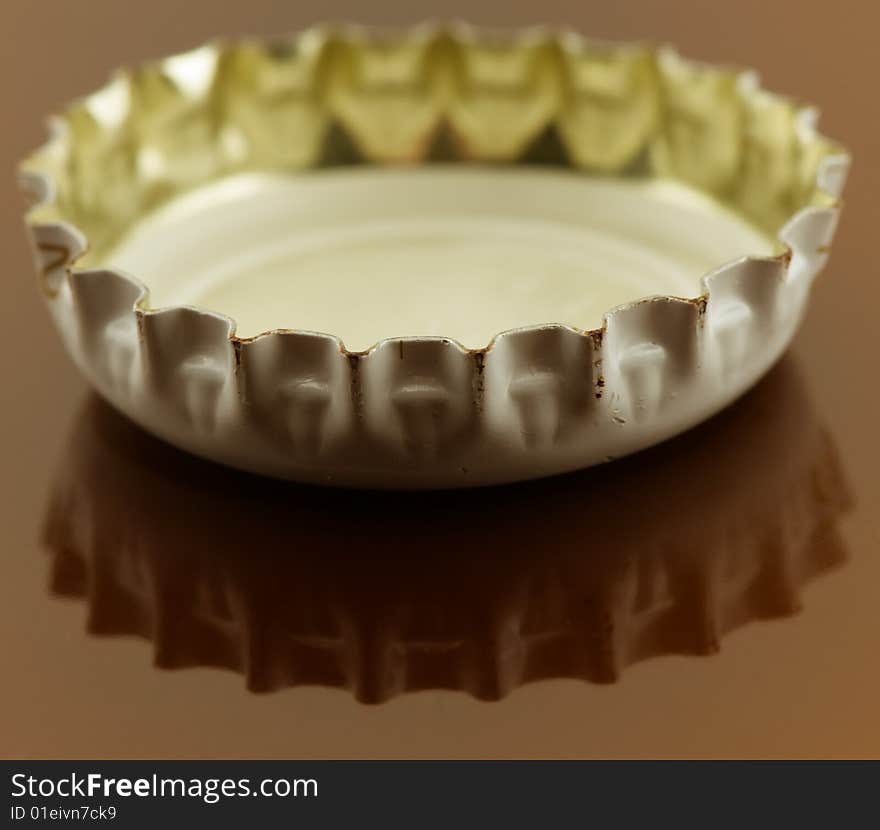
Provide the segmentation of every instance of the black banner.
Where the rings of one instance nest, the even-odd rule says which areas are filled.
[[[32,762],[2,761],[6,792],[5,823],[12,827],[53,826],[143,827],[196,825],[216,827],[267,826],[342,827],[522,827],[589,826],[600,821],[620,826],[725,826],[735,823],[740,827],[791,826],[795,821],[828,822],[828,826],[876,825],[878,766],[870,762],[698,762],[338,761],[256,762],[234,761],[155,761]]]

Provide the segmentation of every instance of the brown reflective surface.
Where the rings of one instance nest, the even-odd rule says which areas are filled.
[[[542,17],[601,36],[675,41],[687,55],[759,66],[768,85],[823,104],[825,130],[851,147],[856,158],[831,265],[817,281],[809,314],[788,358],[754,391],[726,413],[676,441],[611,466],[531,485],[459,494],[373,495],[318,491],[244,476],[187,457],[144,435],[91,396],[63,354],[36,289],[10,172],[0,207],[5,273],[0,316],[6,349],[0,411],[3,690],[0,699],[0,755],[7,757],[392,757],[877,756],[880,752],[880,549],[877,344],[872,317],[880,298],[873,246],[880,153],[869,44],[880,15],[866,4],[739,3],[725,11],[711,3],[583,5],[543,3]],[[390,23],[457,13],[484,23],[526,23],[535,15],[501,4],[427,6],[370,4],[369,16],[355,4],[255,3],[246,6],[160,3],[4,4],[0,17],[3,96],[15,113],[0,138],[4,169],[41,139],[41,116],[101,82],[113,65],[188,47],[216,33],[284,30],[336,15]]]

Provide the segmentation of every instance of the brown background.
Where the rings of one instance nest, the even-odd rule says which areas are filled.
[[[240,2],[4,2],[0,8],[0,80],[5,117],[0,135],[0,236],[4,270],[0,322],[4,348],[0,392],[0,613],[1,627],[0,755],[8,757],[151,757],[729,756],[877,756],[880,752],[880,566],[878,376],[876,222],[880,175],[875,41],[880,8],[871,2],[614,2],[468,3]],[[515,690],[500,703],[480,702],[461,692],[420,692],[368,707],[341,689],[304,688],[251,696],[236,674],[201,668],[165,673],[150,666],[150,648],[142,639],[87,637],[84,602],[48,596],[49,561],[41,535],[51,488],[70,457],[69,438],[87,397],[85,386],[63,355],[35,287],[12,176],[15,161],[43,139],[42,116],[101,83],[114,66],[192,47],[215,34],[278,33],[331,17],[394,25],[437,16],[503,26],[542,22],[570,25],[596,37],[673,41],[687,56],[759,67],[768,86],[821,104],[824,130],[851,147],[856,158],[831,264],[816,285],[811,309],[784,370],[801,376],[814,416],[829,432],[856,503],[841,527],[849,562],[806,588],[803,613],[785,620],[747,625],[725,638],[720,655],[708,659],[664,657],[633,666],[613,685],[590,685],[574,679],[544,681]],[[786,383],[777,372],[762,393],[774,406],[786,403]],[[745,435],[763,410],[747,406],[730,415]],[[630,465],[636,477],[656,459],[650,456]],[[756,482],[768,472],[755,463]],[[702,442],[715,441],[711,425]]]

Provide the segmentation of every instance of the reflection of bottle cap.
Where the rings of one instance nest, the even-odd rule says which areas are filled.
[[[539,29],[504,36],[453,25],[392,34],[347,27],[315,29],[277,44],[249,41],[204,48],[126,71],[63,114],[51,141],[24,164],[24,182],[39,202],[28,215],[48,303],[69,350],[103,396],[150,431],[190,451],[242,468],[298,480],[369,487],[455,487],[532,478],[609,460],[670,437],[718,411],[755,382],[781,354],[799,323],[812,279],[826,260],[849,156],[815,130],[814,112],[759,88],[752,73],[687,62],[667,50],[603,45]],[[334,327],[339,313],[353,326],[371,324],[361,343]],[[289,176],[313,167],[337,169]]]
[[[254,691],[312,683],[349,688],[364,701],[380,701],[404,691],[426,688],[458,688],[483,698],[498,698],[524,682],[549,677],[571,677],[612,682],[628,664],[660,654],[711,654],[725,633],[750,621],[787,615],[798,609],[800,586],[845,558],[835,527],[849,500],[833,446],[818,424],[793,366],[784,362],[767,381],[729,411],[683,438],[602,469],[512,488],[395,496],[305,488],[237,474],[178,453],[136,430],[95,399],[83,414],[61,465],[47,524],[54,593],[88,597],[90,632],[97,634],[135,633],[153,640],[159,667],[220,666],[243,672]]]

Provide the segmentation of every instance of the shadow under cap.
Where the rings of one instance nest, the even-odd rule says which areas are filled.
[[[786,616],[800,609],[800,588],[847,558],[836,525],[852,503],[833,443],[818,421],[794,362],[786,360],[737,405],[683,437],[597,470],[526,484],[468,491],[398,494],[331,491],[267,480],[217,467],[178,452],[135,428],[98,399],[91,398],[77,423],[58,473],[47,516],[46,540],[52,556],[51,593],[87,600],[89,633],[101,635],[135,634],[153,641],[158,667],[218,666],[242,673],[253,692],[310,684],[347,688],[362,702],[380,702],[405,692],[432,688],[459,689],[485,700],[498,700],[525,682],[566,676],[601,683],[614,682],[631,663],[665,654],[712,654],[725,634],[751,621]]]

